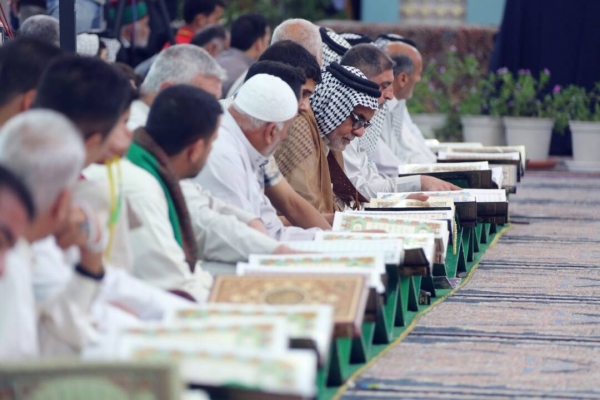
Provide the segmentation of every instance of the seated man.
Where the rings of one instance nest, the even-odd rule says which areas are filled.
[[[0,132],[0,162],[13,172],[31,192],[36,211],[36,217],[6,260],[6,270],[0,282],[4,305],[0,323],[0,358],[19,359],[54,353],[66,346],[79,351],[93,339],[94,331],[91,320],[87,316],[92,303],[98,293],[104,274],[101,251],[90,249],[85,240],[79,241],[84,236],[82,228],[70,229],[66,223],[71,207],[71,196],[85,158],[84,145],[75,127],[59,113],[43,110],[27,111],[11,119]],[[58,235],[60,239],[76,238],[81,256],[72,278],[56,295],[41,305],[39,315],[36,309],[33,281],[34,257],[30,247],[32,243],[53,234]]]
[[[323,45],[319,28],[311,22],[303,19],[288,19],[276,27],[273,32],[271,43],[272,45],[278,42],[283,41],[290,40],[300,45],[314,56],[319,66],[322,67],[323,63]]]
[[[206,26],[212,24],[217,24],[223,15],[225,4],[222,0],[185,0],[183,6],[183,15],[185,23],[177,32],[175,36],[175,44],[189,44],[196,33]]]
[[[22,25],[19,30],[19,37],[27,37],[39,40],[60,48],[60,39],[59,22],[56,18],[46,15],[36,15],[27,19]]]
[[[0,94],[0,127],[13,116],[30,108],[36,95],[36,89],[43,72],[51,62],[65,53],[57,47],[28,38],[18,38],[9,41],[0,46]]]
[[[394,68],[394,81],[393,85],[394,99],[389,101],[389,111],[386,116],[382,132],[381,139],[390,149],[395,156],[404,164],[415,163],[436,163],[436,156],[426,144],[423,136],[419,129],[412,121],[405,102],[412,97],[414,87],[420,81],[423,68],[423,60],[417,48],[400,39],[394,40],[390,39],[382,48],[392,59],[397,64]],[[380,171],[385,169],[386,165],[378,165]]]
[[[314,239],[314,233],[294,227],[284,227],[274,208],[263,192],[264,178],[258,175],[261,167],[267,164],[270,157],[284,138],[298,111],[298,99],[302,83],[296,82],[293,88],[281,79],[272,75],[258,74],[246,81],[225,113],[219,131],[219,137],[214,144],[214,149],[205,169],[195,179],[219,198],[260,216],[265,225],[270,236],[279,240],[306,239]]]
[[[296,120],[287,138],[280,147],[275,155],[285,177],[293,188],[323,214],[332,213],[342,207],[335,207],[333,191],[348,204],[355,200],[364,201],[356,190],[345,190],[341,188],[353,188],[349,182],[340,188],[336,179],[332,189],[332,174],[338,179],[344,174],[341,167],[330,172],[330,163],[338,164],[330,150],[343,151],[351,141],[357,137],[361,137],[378,107],[377,98],[381,96],[377,85],[369,80],[355,68],[343,67],[333,62],[323,73],[323,81],[317,88],[311,99],[311,110],[300,115]]]
[[[139,168],[126,164],[122,165],[124,196],[129,199],[139,216],[143,226],[131,232],[130,237],[134,254],[136,274],[154,285],[167,289],[184,289],[198,301],[206,300],[213,278],[202,269],[198,261],[198,247],[185,200],[179,184],[180,180],[196,176],[203,167],[210,152],[222,111],[219,103],[213,96],[200,89],[183,85],[175,85],[160,92],[154,101],[145,127],[137,130],[128,155],[129,160]]]
[[[119,50],[116,57],[116,61],[124,63],[134,67],[149,57],[146,50],[150,36],[150,31],[148,8],[144,1],[126,0],[121,22],[121,26],[118,39],[122,46]],[[114,24],[117,16],[118,2],[110,0],[108,16]]]
[[[380,173],[371,158],[377,149],[384,118],[387,111],[386,102],[393,98],[393,71],[394,63],[386,53],[371,44],[358,44],[351,49],[342,57],[341,64],[357,68],[370,80],[378,84],[383,95],[379,98],[379,112],[374,118],[373,124],[361,139],[359,143],[354,142],[343,152],[344,162],[344,169],[349,179],[359,192],[368,199],[376,197],[378,192],[406,192],[460,190],[457,186],[451,184],[429,176],[413,176],[407,177],[387,176]]]
[[[222,52],[216,59],[219,64],[227,71],[227,78],[223,84],[223,95],[229,96],[234,93],[229,93],[231,89],[239,78],[244,75],[249,67],[255,62],[268,46],[270,41],[270,30],[267,19],[261,15],[254,13],[250,13],[239,16],[233,23],[231,29],[231,44],[229,49]]]
[[[204,27],[195,34],[190,44],[200,47],[207,51],[213,58],[218,56],[223,51],[229,48],[229,33],[221,24],[212,24]]]
[[[263,54],[265,60],[260,61],[250,67],[245,77],[246,81],[257,74],[266,74],[278,77],[292,87],[302,84],[299,96],[299,112],[306,112],[310,109],[309,98],[314,91],[316,81],[320,79],[320,70],[313,56],[296,43],[289,41],[275,43]],[[331,225],[314,207],[295,191],[283,177],[273,156],[270,156],[268,163],[259,168],[259,174],[258,178],[264,186],[265,194],[280,214],[284,224],[309,229],[315,227],[323,229],[331,229]],[[220,102],[225,109],[229,108],[236,97],[233,96]],[[305,65],[303,69],[291,66],[295,63],[299,65]]]

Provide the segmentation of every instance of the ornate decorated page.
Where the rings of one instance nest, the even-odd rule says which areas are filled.
[[[117,353],[123,356],[127,356],[138,347],[153,346],[167,346],[172,343],[198,348],[213,348],[226,349],[239,348],[269,351],[282,351],[288,349],[289,339],[285,325],[285,318],[281,317],[260,318],[256,317],[245,317],[233,318],[225,319],[174,323],[164,324],[145,324],[145,326],[122,329],[117,336]]]
[[[451,198],[435,197],[437,198],[431,198],[426,201],[415,200],[411,199],[371,199],[369,206],[371,208],[446,208],[455,209],[455,205]]]
[[[450,152],[438,152],[438,160],[499,160],[516,161],[520,161],[520,153],[517,152],[505,153],[465,152],[454,151]]]
[[[274,306],[246,304],[211,303],[213,304],[203,304],[188,308],[176,310],[167,320],[176,322],[215,321],[221,319],[259,317],[281,317],[286,319],[285,328],[289,337],[293,339],[307,339],[313,341],[323,363],[327,359],[333,330],[333,308],[328,305],[288,305]]]
[[[474,197],[478,203],[495,202],[507,202],[506,191],[501,189],[466,189],[462,190]]]
[[[239,387],[271,393],[288,394],[313,398],[316,393],[316,369],[317,361],[315,352],[311,350],[288,350],[283,352],[249,351],[242,349],[230,350],[208,349],[195,349],[173,343],[168,346],[151,346],[138,348],[130,355],[133,360],[158,360],[179,361],[182,378],[188,383],[211,386],[228,386]]]
[[[450,149],[474,148],[483,147],[483,144],[478,142],[442,142],[435,145],[429,147],[435,153],[442,151],[450,151]]]
[[[346,212],[336,212],[334,218],[333,231],[345,231],[356,232],[372,230],[383,230],[390,233],[431,233],[435,235],[436,249],[436,254],[445,257],[449,236],[448,225],[446,221],[411,219],[393,215],[369,215],[357,214]]]
[[[339,240],[334,242],[326,243],[319,241],[298,241],[282,242],[282,244],[299,251],[319,253],[352,253],[357,254],[382,253],[384,256],[384,263],[387,265],[398,265],[402,262],[403,252],[403,245],[402,240],[396,239],[382,240],[375,242],[364,242],[345,240]]]
[[[385,293],[385,288],[380,277],[386,273],[383,253],[371,253],[320,254],[312,255],[308,254],[294,255],[250,255],[248,264],[240,263],[237,267],[237,275],[258,274],[277,274],[281,273],[290,274],[313,274],[317,273],[332,274],[364,274],[370,277],[370,287],[376,289],[378,293]]]

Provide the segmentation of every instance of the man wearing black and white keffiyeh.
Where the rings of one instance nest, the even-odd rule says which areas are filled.
[[[381,92],[379,99],[379,110],[373,119],[371,127],[359,141],[352,142],[343,153],[345,171],[348,177],[357,190],[367,198],[376,198],[378,192],[406,192],[460,190],[457,186],[451,184],[429,176],[413,176],[407,177],[387,176],[381,173],[369,157],[380,147],[379,139],[387,110],[386,101],[393,99],[393,73],[394,61],[384,52],[375,46],[368,44],[360,44],[353,47],[345,53],[341,60],[341,65],[354,67],[361,71],[368,79],[378,84]]]

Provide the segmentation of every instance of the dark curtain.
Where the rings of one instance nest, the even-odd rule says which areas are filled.
[[[529,69],[534,72],[548,68],[551,73],[551,82],[550,89],[557,84],[563,87],[574,84],[591,89],[600,79],[600,0],[506,0],[503,20],[496,41],[489,68],[493,70],[504,67],[515,73],[520,69]],[[559,155],[570,155],[572,151],[571,146],[571,135],[569,131],[565,135],[553,134],[550,154]]]

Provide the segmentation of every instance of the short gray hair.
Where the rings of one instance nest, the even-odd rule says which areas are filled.
[[[309,21],[302,19],[288,19],[277,26],[273,32],[272,37],[271,44],[281,41],[290,40],[299,44],[312,54],[319,62],[321,65],[323,56],[322,57],[323,48],[321,36],[318,27]]]
[[[144,81],[140,87],[142,94],[149,94],[158,92],[163,83],[168,82],[175,84],[190,84],[197,75],[216,78],[222,81],[226,80],[226,72],[205,50],[197,46],[189,44],[181,44],[172,46],[160,53],[150,69]]]
[[[393,69],[394,77],[395,77],[402,73],[405,73],[409,75],[413,73],[415,69],[415,64],[409,56],[400,54],[402,55],[390,55],[391,59],[396,63]]]
[[[26,19],[23,23],[19,31],[19,35],[39,40],[60,47],[60,37],[59,20],[53,17],[46,15],[35,15]]]
[[[38,215],[47,212],[57,199],[61,192],[74,186],[84,165],[85,157],[85,150],[82,138],[76,127],[64,116],[54,111],[39,109],[35,109],[19,114],[8,121],[0,131],[0,162],[18,176],[25,185],[31,192]]]

